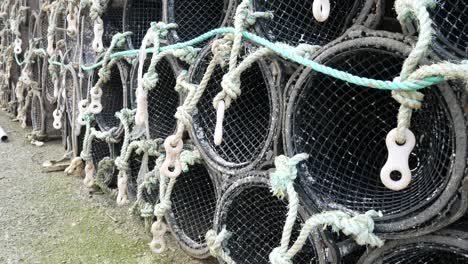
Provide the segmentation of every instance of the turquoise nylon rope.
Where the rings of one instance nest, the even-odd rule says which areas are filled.
[[[399,90],[412,91],[422,89],[444,81],[444,78],[440,76],[426,78],[422,80],[390,81],[379,80],[361,77],[323,65],[295,54],[293,50],[285,49],[263,38],[249,32],[245,31],[241,34],[247,39],[261,46],[266,47],[283,57],[304,66],[310,67],[313,70],[356,85],[383,90]],[[182,48],[200,43],[213,37],[221,34],[234,33],[235,29],[231,27],[225,27],[212,30],[201,35],[191,40],[184,42],[166,46],[159,49],[160,52]],[[114,53],[111,56],[112,59],[126,56],[137,56],[140,50],[127,50]],[[83,70],[90,71],[102,66],[102,61],[89,66],[83,65],[81,66]],[[149,48],[144,51],[150,54],[154,52],[154,48]],[[48,61],[51,63],[61,66],[60,62]],[[20,65],[19,61],[16,62]]]

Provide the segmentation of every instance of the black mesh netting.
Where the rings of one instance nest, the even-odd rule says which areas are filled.
[[[161,138],[165,138],[173,133],[176,127],[176,120],[174,116],[180,103],[179,93],[174,90],[176,83],[176,71],[174,65],[175,61],[165,58],[157,64],[156,69],[158,76],[158,81],[156,86],[147,93],[149,130],[152,139]],[[132,74],[132,106],[136,109],[136,104],[135,91],[137,87],[137,67],[134,67]],[[143,68],[143,72],[147,72],[151,59],[147,57]]]
[[[123,7],[111,4],[114,1],[110,1],[105,12],[102,16],[102,19],[104,24],[103,43],[104,47],[109,47],[112,40],[112,37],[117,33],[122,32],[123,9]]]
[[[468,58],[468,27],[465,25],[468,20],[468,5],[466,0],[442,0],[437,2],[435,9],[429,9],[437,37],[436,39],[436,43],[448,52],[453,54],[451,55],[457,57],[464,59]]]
[[[454,264],[462,264],[468,263],[468,250],[462,250],[448,246],[432,243],[422,243],[407,245],[405,247],[394,249],[383,255],[383,263],[394,264],[443,264],[447,263]]]
[[[291,116],[285,132],[290,135],[290,154],[306,152],[310,155],[309,159],[300,165],[299,180],[309,197],[319,197],[324,204],[338,204],[350,209],[362,212],[372,209],[381,210],[386,218],[395,218],[420,209],[437,198],[451,178],[451,169],[455,155],[455,133],[450,108],[437,86],[424,90],[425,97],[422,109],[413,113],[411,128],[417,139],[416,145],[411,154],[409,162],[412,175],[412,180],[408,188],[397,192],[386,188],[380,181],[380,171],[387,159],[385,140],[387,133],[396,126],[396,119],[399,105],[391,96],[390,92],[359,87],[318,73],[313,73],[297,86],[297,92],[288,105],[287,115]],[[325,65],[361,76],[385,80],[391,80],[399,74],[405,56],[380,48],[367,47],[353,47],[321,60]]]
[[[123,27],[124,31],[129,31],[133,33],[130,39],[129,44],[130,48],[135,49],[141,48],[140,47],[143,39],[147,31],[150,27],[150,22],[158,22],[162,20],[162,0],[127,0],[125,9],[125,13],[123,23]]]
[[[154,206],[159,200],[159,182],[158,182],[153,186],[151,187],[143,188],[143,190],[141,194],[141,199],[146,203],[148,203]],[[148,166],[148,171],[150,171],[154,169],[154,165],[155,163],[154,161],[155,157],[150,157],[150,159],[153,159],[153,163],[152,166]]]
[[[319,45],[323,45],[338,37],[353,24],[356,17],[360,13],[363,6],[366,1],[364,0],[353,1],[349,0],[330,0],[330,17],[324,22],[319,22],[315,20],[312,11],[313,0],[298,1],[296,0],[254,0],[254,9],[257,11],[272,11],[274,15],[274,19],[259,19],[256,24],[259,34],[263,35],[271,40],[287,43],[294,46],[300,43],[305,43]]]
[[[257,182],[248,182],[239,185],[232,191],[226,192],[218,205],[218,217],[217,227],[220,229],[225,226],[227,231],[231,232],[232,236],[227,242],[225,249],[229,250],[229,254],[236,263],[249,263],[254,264],[269,263],[269,255],[275,247],[279,247],[281,239],[282,232],[288,210],[288,206],[286,200],[281,200],[273,196],[268,186]],[[312,243],[312,239],[310,238],[299,253],[292,259],[293,263],[319,263],[316,250]],[[291,238],[290,245],[295,241],[300,231],[302,221],[299,217],[294,227]]]
[[[253,162],[257,159],[270,143],[268,139],[274,131],[272,125],[274,122],[274,103],[273,94],[275,89],[267,77],[270,73],[261,67],[259,63],[255,63],[241,75],[241,86],[242,94],[232,104],[226,112],[223,125],[223,143],[217,147],[214,143],[213,138],[216,121],[216,111],[213,106],[213,98],[222,90],[221,83],[223,75],[228,71],[217,66],[209,82],[203,95],[197,105],[197,109],[194,113],[193,122],[194,130],[193,136],[198,140],[204,151],[214,156],[213,159],[224,164],[228,163],[230,167],[236,166],[240,167]],[[209,54],[196,64],[191,74],[191,83],[199,83],[202,78],[211,55]]]
[[[196,164],[189,167],[189,171],[178,176],[171,199],[172,205],[170,214],[168,221],[170,226],[178,240],[187,247],[193,250],[203,250],[207,251],[205,239],[206,232],[212,228],[216,205],[216,187],[210,174],[204,164]]]
[[[143,177],[140,179],[138,178],[141,167],[142,166],[143,154],[138,154],[134,152],[133,152],[130,157],[129,164],[130,171],[129,172],[128,190],[130,195],[136,198],[138,186],[140,184]],[[148,168],[154,168],[155,162],[155,158],[149,155],[148,160]]]
[[[109,144],[104,141],[97,139],[93,139],[91,149],[91,154],[93,159],[93,163],[97,169],[99,163],[102,159],[106,157],[110,157],[110,148]]]
[[[83,99],[87,97],[86,92],[88,88],[83,86],[81,90],[80,90],[77,78],[76,72],[72,69],[67,69],[63,77],[65,81],[61,82],[66,86],[64,87],[66,96],[65,102],[66,106],[66,111],[67,111],[70,124],[74,124],[73,120],[73,116],[78,117],[78,103]],[[76,110],[73,112],[73,108]]]
[[[96,121],[102,131],[107,131],[114,127],[118,127],[120,125],[120,121],[115,115],[115,113],[121,110],[124,106],[124,88],[122,83],[121,73],[119,67],[116,63],[111,69],[111,73],[109,81],[102,85],[101,89],[103,93],[101,97],[102,111],[98,114],[95,115]],[[97,82],[99,77],[97,71],[95,71],[93,80],[94,84]]]
[[[81,36],[80,43],[81,48],[82,52],[82,63],[86,65],[94,63],[96,59],[95,57],[95,53],[92,48],[92,43],[94,36],[93,27],[93,23],[91,19],[89,19],[89,11],[88,7],[82,11],[82,15],[81,15],[79,28]]]
[[[40,31],[38,35],[42,38],[42,39],[40,43],[41,47],[42,48],[46,49],[47,47],[47,38],[48,24],[49,26],[48,19],[48,13],[42,13],[40,21],[40,27],[39,25]]]
[[[52,103],[53,102],[56,100],[54,96],[54,83],[52,79],[52,76],[50,75],[48,69],[46,73],[46,78],[44,81],[45,96],[48,102]]]
[[[33,95],[31,101],[32,99],[31,106],[31,115],[32,127],[33,131],[36,131],[41,132],[42,130],[42,113],[41,104],[39,96],[35,95]]]
[[[167,10],[169,22],[178,24],[178,27],[176,31],[176,41],[186,41],[194,38],[208,31],[222,26],[224,21],[229,4],[229,0],[208,1],[202,0],[169,0],[168,3],[168,10]]]

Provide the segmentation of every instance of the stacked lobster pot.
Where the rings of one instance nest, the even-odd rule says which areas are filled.
[[[170,231],[182,250],[197,259],[214,257],[222,263],[428,263],[466,263],[468,252],[466,228],[468,156],[466,99],[467,63],[466,1],[356,0],[230,0],[212,1],[153,0],[31,1],[29,13],[20,0],[6,0],[0,6],[0,87],[2,107],[14,106],[13,114],[23,125],[32,124],[32,143],[61,136],[65,149],[65,173],[83,176],[86,187],[109,194],[119,206],[131,204],[132,211],[143,219],[145,226],[152,234],[151,251],[161,254],[166,248],[165,233]]]

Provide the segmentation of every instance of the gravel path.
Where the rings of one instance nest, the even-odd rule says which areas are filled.
[[[144,230],[142,222],[128,212],[128,207],[116,207],[115,202],[107,196],[89,193],[83,186],[79,178],[67,176],[62,172],[46,173],[41,172],[41,165],[44,160],[60,158],[63,154],[63,147],[59,141],[49,142],[41,147],[33,146],[26,142],[24,135],[30,131],[19,128],[18,123],[11,122],[4,112],[0,112],[0,125],[9,133],[9,143],[0,143],[0,263],[103,263],[182,263],[187,264],[216,263],[212,260],[203,262],[188,257],[179,249],[172,238],[169,239],[169,249],[164,255],[154,255],[146,245],[150,240],[149,234]]]

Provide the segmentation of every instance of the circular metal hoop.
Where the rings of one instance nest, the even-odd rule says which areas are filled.
[[[268,257],[272,250],[280,245],[282,232],[288,209],[288,203],[271,195],[269,181],[267,172],[262,172],[254,171],[243,175],[238,175],[237,178],[230,180],[229,186],[223,186],[224,191],[217,205],[214,223],[214,230],[219,233],[223,228],[232,233],[232,237],[223,244],[223,249],[229,252],[231,258],[237,263],[270,263]],[[316,232],[314,232],[309,239],[300,252],[292,259],[293,263],[325,263],[325,250],[319,240]],[[302,224],[304,219],[299,215],[292,233],[291,241],[295,241],[299,233]]]
[[[364,212],[371,209],[380,210],[384,213],[384,217],[376,220],[376,231],[385,236],[398,236],[400,232],[419,232],[413,228],[424,223],[440,213],[458,193],[466,166],[466,127],[460,105],[451,88],[445,83],[424,91],[425,97],[423,108],[413,114],[411,129],[417,137],[417,143],[410,157],[410,166],[413,176],[413,180],[407,189],[397,192],[386,189],[380,181],[378,175],[386,160],[385,136],[396,124],[396,116],[398,105],[391,97],[389,92],[358,87],[306,69],[300,69],[301,72],[294,87],[290,89],[290,97],[287,106],[284,133],[286,151],[288,155],[305,152],[310,154],[310,158],[300,165],[298,180],[305,193],[305,201],[319,206],[321,210],[342,209]],[[330,45],[313,59],[317,62],[362,76],[381,79],[391,79],[398,76],[404,59],[411,50],[411,46],[400,41],[405,38],[400,35],[369,31],[354,38],[340,40]]]
[[[183,250],[191,256],[199,259],[208,258],[210,255],[205,239],[206,232],[212,228],[218,194],[218,176],[215,172],[210,170],[203,162],[189,167],[189,171],[185,172],[178,176],[171,198],[171,210],[166,213],[166,219],[174,236]],[[193,150],[193,146],[185,146],[185,149]]]
[[[208,84],[204,93],[197,105],[193,115],[193,128],[190,132],[190,136],[199,149],[206,162],[215,169],[227,174],[233,174],[242,173],[262,166],[265,161],[269,161],[273,156],[276,149],[275,143],[279,136],[279,124],[281,120],[282,104],[279,94],[279,85],[281,81],[281,72],[273,76],[271,65],[265,59],[260,59],[241,75],[241,86],[242,94],[225,113],[224,130],[224,137],[222,145],[216,146],[213,141],[214,130],[216,121],[216,111],[213,106],[213,99],[218,92],[222,91],[221,83],[223,75],[228,71],[217,66]],[[189,70],[189,81],[195,84],[199,83],[212,56],[209,44],[201,53],[198,59]]]

